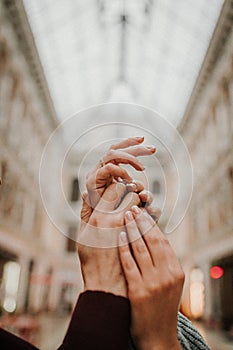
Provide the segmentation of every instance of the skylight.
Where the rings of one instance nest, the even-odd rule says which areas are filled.
[[[103,0],[23,0],[48,83],[58,117],[62,120],[82,109],[91,105],[111,101],[123,101],[134,102],[155,109],[177,125],[183,115],[204,58],[223,4],[223,0],[214,0],[210,1],[202,0]]]

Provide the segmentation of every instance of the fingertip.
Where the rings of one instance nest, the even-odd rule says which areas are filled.
[[[156,152],[156,150],[155,146],[151,145],[146,147],[152,154]]]
[[[136,192],[137,188],[137,186],[133,183],[128,183],[127,185],[126,183],[126,188],[128,192]]]
[[[125,214],[125,219],[128,221],[132,221],[134,219],[131,211],[129,210],[127,210]]]
[[[138,193],[140,194],[138,194],[140,198],[143,202],[146,202],[148,199],[148,192],[145,190],[142,191]]]
[[[135,138],[138,143],[142,143],[144,140],[144,136],[138,136],[140,137],[135,137]]]
[[[132,207],[132,211],[135,215],[139,215],[141,212],[140,208],[136,205],[133,205]]]

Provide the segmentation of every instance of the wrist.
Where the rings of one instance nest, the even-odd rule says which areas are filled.
[[[91,291],[100,291],[113,294],[118,296],[127,297],[127,287],[125,281],[119,281],[116,283],[109,283],[109,281],[107,282],[99,281],[91,280],[93,281],[88,281],[84,282],[84,291],[90,290]]]

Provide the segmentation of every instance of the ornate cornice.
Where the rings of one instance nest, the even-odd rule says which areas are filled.
[[[52,101],[47,83],[41,63],[34,39],[31,29],[23,4],[22,0],[3,0],[3,4],[7,18],[13,29],[16,36],[19,47],[21,51],[24,56],[29,68],[30,73],[34,81],[38,91],[38,94],[49,113],[51,126],[54,128],[58,125],[58,121],[55,109]]]

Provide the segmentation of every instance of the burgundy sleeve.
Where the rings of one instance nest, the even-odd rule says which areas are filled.
[[[18,337],[8,332],[1,328],[0,329],[0,348],[6,350],[30,350],[38,350],[38,348]]]
[[[74,309],[71,321],[62,345],[60,346],[58,350],[94,350],[129,350],[129,336],[130,308],[129,301],[125,298],[108,293],[97,291],[88,291],[81,294]]]

